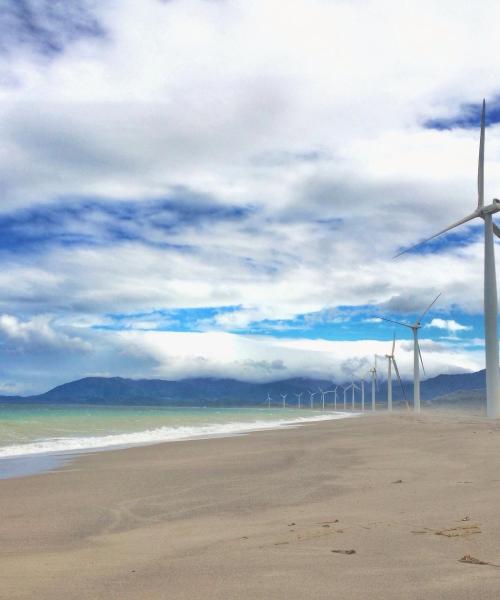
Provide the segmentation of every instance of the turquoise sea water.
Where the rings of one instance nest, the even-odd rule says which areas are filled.
[[[122,406],[105,407],[101,406],[29,405],[0,404],[0,459],[46,455],[56,453],[67,453],[141,444],[145,444],[221,435],[232,435],[249,431],[286,426],[320,420],[342,418],[348,415],[340,413],[278,408],[265,409],[243,408],[177,408]]]

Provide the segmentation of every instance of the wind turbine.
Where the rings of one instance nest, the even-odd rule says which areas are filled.
[[[406,396],[405,391],[400,375],[395,358],[394,351],[395,353],[395,343],[396,339],[394,333],[391,354],[386,354],[385,357],[388,361],[387,389],[387,401],[388,411],[392,411],[393,407],[392,402],[392,365],[393,365],[403,393],[404,398],[406,401]]]
[[[284,393],[286,394],[280,394],[281,397],[283,402],[283,408],[286,408],[286,399],[288,394]]]
[[[267,397],[267,403],[269,409],[271,406],[271,397],[269,393],[269,391]]]
[[[351,387],[352,391],[352,397],[351,410],[353,410],[354,412],[355,406],[355,392],[356,388],[358,391],[360,388],[353,381],[350,387]]]
[[[346,393],[348,390],[350,386],[344,387],[345,386],[340,386],[343,390],[343,404],[344,412],[346,409]]]
[[[322,410],[325,410],[325,395],[329,392],[322,390],[324,389],[320,388],[319,389],[321,396],[322,406]]]
[[[314,392],[308,391],[310,398],[310,406],[312,410],[314,408],[313,397],[319,392]]]
[[[490,205],[484,205],[484,158],[485,136],[485,100],[483,99],[481,118],[477,184],[478,188],[478,196],[477,207],[475,211],[429,238],[416,245],[418,246],[460,225],[477,218],[482,218],[484,222],[484,323],[485,337],[487,416],[493,418],[500,417],[500,383],[499,360],[498,321],[498,312],[496,274],[493,234],[500,238],[500,228],[493,222],[492,215],[500,210],[500,200],[495,198]],[[402,251],[398,256],[410,249]]]
[[[330,393],[334,393],[334,390],[327,390],[323,393],[325,393],[325,398],[327,394]]]
[[[364,411],[365,409],[365,391],[364,386],[365,382],[364,378],[361,378],[361,410]]]
[[[334,390],[334,409],[336,412],[337,408],[337,390],[339,386],[336,386]]]
[[[418,341],[418,331],[421,327],[422,320],[440,296],[442,294],[438,294],[416,321],[413,325],[381,317],[379,317],[383,320],[401,325],[412,330],[414,342],[414,411],[418,413],[420,410],[420,382],[419,361],[422,365],[423,372],[425,373],[422,357]]]
[[[377,357],[375,354],[374,359],[374,366],[370,370],[372,382],[371,383],[371,397],[372,411],[376,411],[376,395],[377,373]]]
[[[300,410],[301,406],[301,398],[303,394],[303,392],[299,393],[295,393],[294,395],[297,397],[298,401],[298,407]]]

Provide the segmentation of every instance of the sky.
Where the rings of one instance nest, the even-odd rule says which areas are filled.
[[[468,1],[274,0],[1,0],[0,26],[0,394],[35,394],[72,379],[95,375],[176,379],[194,376],[232,377],[253,382],[298,377],[322,377],[344,382],[365,375],[377,354],[386,355],[396,334],[396,357],[402,374],[409,379],[412,367],[411,330],[376,320],[378,315],[410,323],[441,292],[419,333],[427,376],[484,368],[483,297],[483,246],[481,222],[463,226],[449,235],[394,259],[401,251],[475,210],[480,104],[487,98],[486,203],[500,195],[500,99],[498,38],[499,2],[484,0],[478,5]]]

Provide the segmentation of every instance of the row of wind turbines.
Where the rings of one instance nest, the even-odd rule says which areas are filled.
[[[484,221],[484,329],[485,335],[487,416],[491,418],[500,418],[500,385],[497,290],[494,245],[494,236],[500,237],[500,229],[493,221],[492,215],[500,211],[500,200],[495,198],[488,206],[484,202],[484,164],[486,103],[483,99],[481,115],[477,186],[478,193],[476,210],[428,238],[401,251],[395,258],[459,226],[479,217]],[[413,408],[416,413],[421,411],[420,394],[420,364],[425,374],[418,338],[418,334],[422,321],[439,297],[440,293],[429,305],[413,324],[393,320],[382,316],[378,317],[382,320],[411,329],[413,334]],[[395,342],[394,336],[391,354],[386,356],[388,360],[387,407],[392,411],[392,365],[394,367],[405,398],[404,389],[394,356]],[[354,396],[356,388],[361,391],[361,405],[364,410],[364,382],[361,378],[361,388],[353,383],[344,389],[344,409],[346,405],[346,390],[352,389],[352,405],[354,409]],[[310,392],[310,404],[313,409],[313,396],[322,393],[322,406],[325,406],[325,394],[335,393],[335,409],[337,404],[337,390],[339,386],[333,390]],[[376,382],[376,356],[374,365],[370,372],[372,376],[372,408],[375,408]],[[282,394],[281,398],[285,408],[287,394]],[[270,398],[268,394],[268,402],[270,407]],[[301,394],[298,399],[301,405]]]
[[[316,392],[308,391],[309,397],[306,403],[302,403],[303,392],[292,394],[297,398],[297,402],[294,406],[301,408],[308,407],[315,410],[314,397],[320,394],[322,398],[320,402],[322,411],[329,407],[326,398],[328,394],[334,394],[334,399],[329,408],[337,410],[342,401],[338,400],[339,388],[343,391],[343,410],[346,411],[349,407],[349,402],[347,399],[347,394],[351,389],[351,395],[350,408],[354,411],[356,407],[356,391],[360,391],[360,408],[362,412],[366,409],[365,396],[365,379],[361,376],[359,386],[353,381],[348,386],[338,385],[328,391],[320,388]],[[374,365],[368,372],[371,378],[371,410],[376,411],[376,394],[378,386],[377,379],[377,358],[383,358],[387,359],[388,369],[387,378],[387,409],[391,412],[393,408],[392,399],[392,366],[394,368],[406,403],[406,392],[399,371],[395,357],[395,348],[396,338],[394,336],[390,355],[386,353],[385,357],[374,355]],[[280,395],[282,408],[286,408],[287,393]],[[271,408],[273,400],[269,392],[266,401],[267,407]]]

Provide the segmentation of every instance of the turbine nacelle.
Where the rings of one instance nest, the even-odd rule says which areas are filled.
[[[492,203],[477,210],[478,215],[476,216],[481,216],[485,214],[494,214],[500,211],[500,200],[496,199],[493,199]]]

